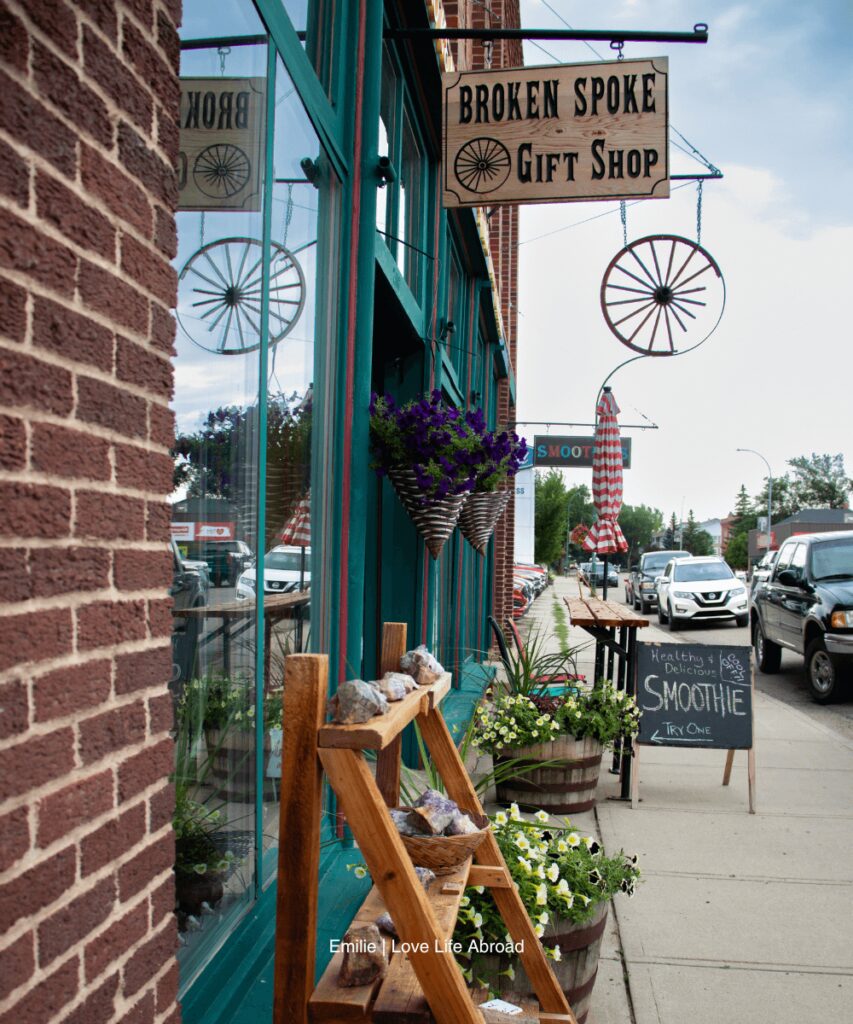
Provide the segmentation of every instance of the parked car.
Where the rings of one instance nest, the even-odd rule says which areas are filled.
[[[671,558],[657,582],[658,619],[661,624],[669,623],[671,631],[680,628],[686,621],[734,620],[737,626],[747,626],[749,619],[748,595],[747,589],[724,560],[715,556]]]
[[[625,580],[625,602],[643,614],[657,605],[656,578],[661,575],[670,560],[691,557],[689,552],[681,550],[648,551],[642,555],[638,564],[634,565]]]
[[[532,585],[535,593],[537,596],[547,587],[547,576],[541,572],[536,572],[526,567],[516,565],[512,568],[514,576],[524,580]]]
[[[173,606],[176,613],[191,609],[204,607],[208,603],[210,582],[206,563],[189,560],[183,557],[176,543],[173,539],[171,545],[173,560],[173,577],[170,593],[173,599]],[[191,676],[196,657],[198,638],[201,624],[197,618],[183,616],[176,614],[173,620],[172,641],[172,683],[186,682]]]
[[[604,577],[604,564],[603,560],[598,560],[589,566],[586,572],[587,583],[594,585],[598,588],[603,587]],[[608,564],[607,578],[608,588],[618,586],[619,580],[617,567]]]
[[[751,613],[752,636],[757,664],[763,673],[779,672],[782,648],[786,648],[804,657],[805,680],[813,699],[822,705],[849,695],[853,678],[853,530],[795,536],[785,541],[780,549],[769,579],[759,584],[753,594]]]
[[[271,549],[264,557],[264,593],[283,593],[300,589],[300,579],[306,589],[310,584],[310,548],[303,548],[296,546],[279,545]],[[255,599],[256,591],[256,568],[252,566],[244,571],[237,580],[236,597],[238,601]]]
[[[254,561],[254,556],[247,543],[241,540],[228,540],[224,541],[181,541],[180,548],[185,558],[206,562],[209,570],[209,574],[214,586],[233,586],[244,569]]]

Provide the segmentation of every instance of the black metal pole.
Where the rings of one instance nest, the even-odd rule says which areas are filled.
[[[384,39],[469,40],[556,40],[682,43],[698,43],[703,44],[708,42],[708,24],[700,23],[695,25],[692,32],[597,30],[588,30],[513,28],[486,29],[482,28],[385,28]]]

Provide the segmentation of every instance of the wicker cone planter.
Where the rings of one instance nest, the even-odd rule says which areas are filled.
[[[423,504],[424,492],[419,486],[414,472],[409,469],[395,468],[388,471],[388,476],[400,500],[418,531],[423,537],[433,559],[437,559],[445,543],[452,533],[468,495],[464,494],[453,496]]]
[[[588,1014],[597,973],[601,945],[606,924],[609,902],[604,902],[598,905],[591,919],[580,924],[572,924],[558,918],[547,925],[541,942],[550,949],[559,944],[562,960],[549,963],[579,1023],[584,1024]],[[519,961],[514,962],[515,978],[511,980],[498,972],[505,971],[510,962],[506,957],[488,956],[478,960],[477,965],[488,976],[491,986],[500,992],[534,996],[535,991]]]
[[[505,510],[510,496],[510,491],[505,489],[492,492],[473,493],[469,495],[460,515],[458,523],[461,532],[476,551],[483,555],[497,523]]]
[[[565,764],[534,770],[496,785],[496,800],[502,803],[513,803],[554,813],[571,813],[589,810],[595,805],[598,780],[602,756],[602,747],[598,740],[588,737],[579,740],[564,734],[547,743],[517,748],[507,748],[495,757],[495,764],[512,759],[520,759],[527,763],[561,759]]]

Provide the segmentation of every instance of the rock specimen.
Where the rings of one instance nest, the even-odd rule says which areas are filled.
[[[451,836],[458,835],[472,834],[480,831],[468,815],[459,811],[453,818],[445,830],[445,835]]]
[[[387,710],[388,704],[384,696],[368,683],[360,679],[346,680],[340,685],[336,693],[329,702],[329,710],[335,722],[341,724],[353,724],[366,722],[375,715],[382,714]]]
[[[386,672],[382,680],[393,680],[402,683],[405,688],[407,693],[418,689],[418,685],[412,676],[407,673],[401,672]]]
[[[385,697],[388,702],[394,702],[402,700],[409,691],[402,679],[407,678],[413,682],[410,677],[399,674],[388,674],[379,680],[371,681],[370,685]]]
[[[418,799],[408,817],[408,823],[413,827],[423,833],[434,835],[441,835],[459,813],[459,809],[456,803],[435,790],[427,789]]]
[[[384,977],[387,971],[387,962],[385,954],[385,944],[375,923],[349,928],[342,941],[343,961],[338,978],[338,984],[342,987],[354,987],[368,984],[379,978]]]
[[[392,820],[399,833],[403,835],[413,836],[422,834],[421,831],[415,828],[408,822],[409,810],[394,808],[389,811]]]
[[[429,889],[430,884],[435,880],[436,876],[432,870],[423,867],[415,866],[414,870],[425,891]],[[388,932],[398,938],[398,934],[391,915],[386,911],[378,917],[375,922],[378,927]]]
[[[423,867],[415,866],[414,870],[425,891],[429,889],[430,884],[435,880],[436,874],[430,869]]]
[[[404,654],[401,658],[400,666],[402,671],[412,676],[419,685],[433,685],[445,671],[441,665],[428,650],[425,645],[421,645],[415,649]]]
[[[386,911],[378,917],[375,922],[376,926],[395,937],[399,937],[391,915]]]

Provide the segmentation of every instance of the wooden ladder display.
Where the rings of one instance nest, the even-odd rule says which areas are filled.
[[[440,876],[426,893],[387,810],[399,804],[401,734],[406,725],[416,720],[448,795],[466,812],[483,815],[483,808],[438,706],[450,688],[450,674],[390,705],[385,714],[358,725],[324,724],[329,659],[320,655],[290,655],[285,663],[284,722],[277,902],[274,1024],[306,1024],[310,1021],[356,1021],[394,1024],[433,1019],[439,1024],[480,1024],[487,1019],[477,1007],[452,953],[442,951],[453,932],[464,886],[487,885],[514,942],[524,947],[520,957],[540,1003],[540,1024],[576,1024],[576,1019],[550,967],[493,834],[489,832],[474,854],[450,876]],[[343,954],[336,953],[316,988],[314,983],[322,784],[323,769],[334,790],[375,885],[355,917],[354,923],[370,923],[387,908],[406,953],[394,952],[385,980],[356,988],[341,988],[335,983]],[[399,670],[399,660],[406,648],[406,624],[384,624],[381,672]],[[364,756],[364,750],[377,751],[376,778]]]

